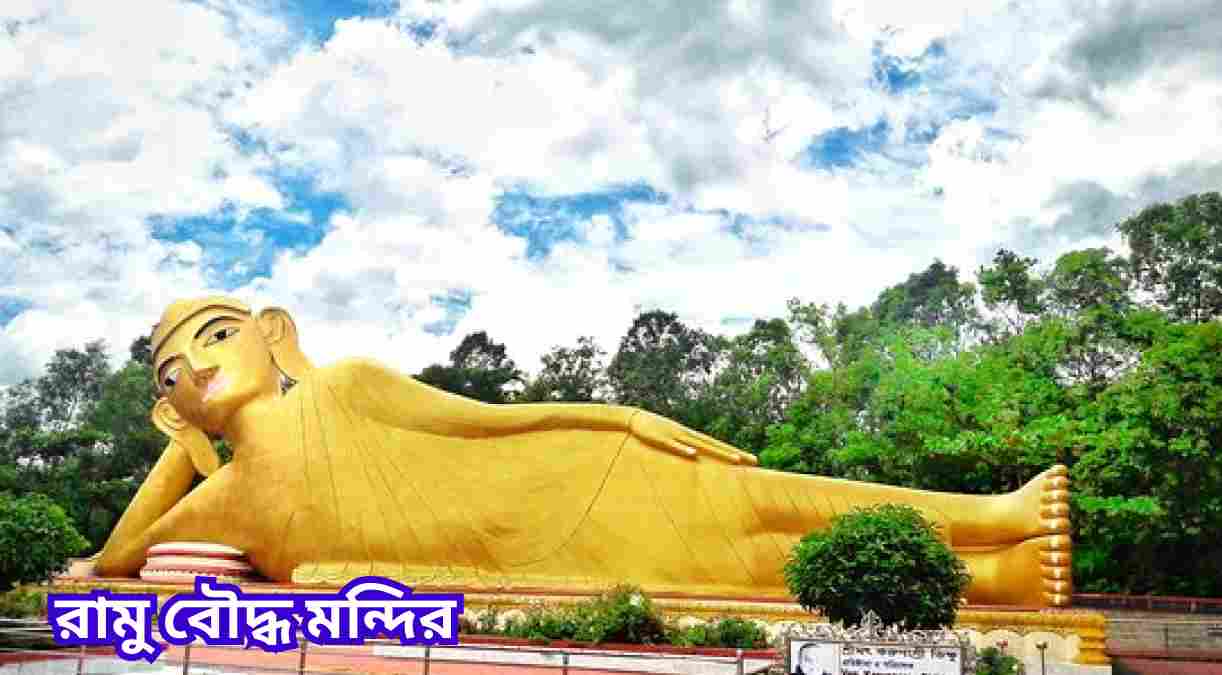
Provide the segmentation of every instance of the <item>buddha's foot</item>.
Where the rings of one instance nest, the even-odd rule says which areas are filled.
[[[1070,530],[1069,486],[1068,469],[1062,465],[1056,465],[1038,475],[1018,491],[1017,495],[1021,502],[1020,508],[1027,525],[1023,529],[1026,535],[1023,539],[1045,535],[1068,534]]]
[[[1057,534],[1037,537],[993,551],[985,552],[970,552],[961,554],[974,578],[968,592],[968,600],[971,604],[1043,607],[1069,605],[1072,592],[1071,569],[1071,541],[1069,536]]]

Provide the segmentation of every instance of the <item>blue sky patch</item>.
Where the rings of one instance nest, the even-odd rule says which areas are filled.
[[[940,106],[904,121],[904,148],[892,148],[891,154],[884,151],[887,127],[881,122],[867,129],[834,129],[817,138],[811,148],[813,164],[823,168],[851,166],[866,153],[879,152],[902,164],[910,164],[916,150],[933,142],[951,121],[991,116],[999,109],[998,101],[983,92],[951,85],[947,70],[953,67],[943,41],[935,40],[919,55],[912,58],[902,58],[886,53],[886,41],[877,42],[873,48],[875,85],[892,95],[898,96],[918,88],[931,95],[929,100],[939,102]]]
[[[311,39],[323,44],[333,36],[335,21],[355,17],[380,18],[392,15],[398,8],[398,2],[394,0],[269,0],[270,9],[286,19],[290,23],[309,35]]]
[[[919,87],[929,75],[937,75],[940,61],[946,57],[945,45],[940,41],[933,41],[920,56],[910,59],[905,59],[885,52],[885,42],[876,42],[872,50],[873,60],[873,77],[876,85],[893,94],[899,94]]]
[[[423,325],[422,330],[430,334],[440,336],[450,335],[454,330],[458,322],[471,309],[472,296],[471,291],[464,289],[453,289],[443,295],[434,295],[429,298],[433,304],[444,309],[446,314],[443,319]]]
[[[946,125],[954,121],[970,119],[976,117],[986,117],[995,113],[999,107],[996,101],[982,97],[973,92],[961,91],[954,94],[956,101],[935,119],[914,123],[910,122],[905,129],[905,143],[917,145],[928,145],[936,139]],[[999,129],[990,128],[985,132],[997,138],[1002,135],[1013,136]]]
[[[150,219],[154,238],[164,241],[178,243],[193,241],[203,249],[203,262],[209,282],[227,289],[238,287],[257,277],[268,276],[276,257],[286,251],[304,252],[317,245],[325,234],[330,217],[335,212],[349,207],[342,195],[317,191],[311,179],[300,176],[276,176],[273,182],[287,203],[284,211],[262,208],[252,210],[243,220],[234,205],[227,204],[212,214],[175,219],[156,216]]]
[[[897,93],[918,87],[922,79],[918,69],[909,67],[902,58],[883,53],[881,46],[876,45],[874,49],[874,59],[873,70],[875,82],[885,90],[893,93]]]
[[[537,197],[524,190],[513,190],[500,194],[491,218],[501,231],[527,239],[527,259],[539,259],[547,256],[555,244],[564,241],[581,241],[580,226],[595,215],[607,215],[615,226],[617,241],[626,238],[626,228],[623,222],[624,205],[628,203],[665,203],[666,197],[647,185],[630,185],[603,191],[544,197]]]
[[[7,326],[14,318],[32,307],[32,303],[20,297],[0,295],[0,327]]]
[[[886,120],[880,120],[869,127],[858,129],[851,129],[847,127],[838,127],[817,135],[807,150],[807,157],[811,165],[824,169],[832,169],[850,167],[857,163],[863,155],[880,152],[887,142],[889,126]]]
[[[272,150],[267,141],[238,126],[228,125],[223,128],[230,140],[242,156],[250,156],[256,154],[268,154]]]
[[[726,219],[726,230],[740,238],[747,239],[752,238],[749,229],[753,226],[760,226],[787,231],[805,231],[826,232],[831,228],[826,224],[806,222],[774,215],[758,216],[741,213],[733,213],[723,210],[716,210],[711,212],[721,216]]]

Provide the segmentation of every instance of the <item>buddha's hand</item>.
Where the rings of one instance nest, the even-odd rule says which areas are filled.
[[[704,456],[733,464],[755,465],[759,463],[755,457],[719,440],[685,427],[677,422],[644,410],[634,411],[629,425],[630,433],[645,444],[686,458],[695,459]]]

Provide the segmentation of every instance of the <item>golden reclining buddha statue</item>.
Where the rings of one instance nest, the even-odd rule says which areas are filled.
[[[172,439],[95,559],[95,574],[111,577],[135,576],[154,544],[186,541],[222,544],[242,550],[260,575],[279,582],[340,583],[369,573],[427,587],[597,589],[627,581],[652,592],[735,598],[786,597],[783,564],[799,539],[853,508],[882,503],[911,504],[933,522],[973,576],[966,599],[971,603],[1058,607],[1070,598],[1068,484],[1064,467],[1053,467],[1011,494],[983,496],[939,493],[762,469],[750,454],[642,409],[604,404],[485,404],[433,388],[369,359],[349,359],[315,369],[300,351],[296,326],[286,311],[272,307],[255,314],[243,303],[221,296],[175,302],[164,313],[151,338],[158,393],[153,422]],[[209,438],[227,440],[234,457],[222,466]],[[193,490],[197,473],[207,476]]]

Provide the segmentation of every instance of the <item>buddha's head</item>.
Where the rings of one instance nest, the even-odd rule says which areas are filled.
[[[155,383],[161,397],[153,412],[154,421],[164,432],[185,445],[198,444],[200,433],[216,436],[222,434],[228,421],[245,406],[255,400],[279,395],[283,376],[300,377],[310,366],[301,354],[293,321],[285,311],[275,308],[266,309],[255,315],[245,304],[230,298],[214,296],[175,302],[168,307],[153,331],[151,343]]]

